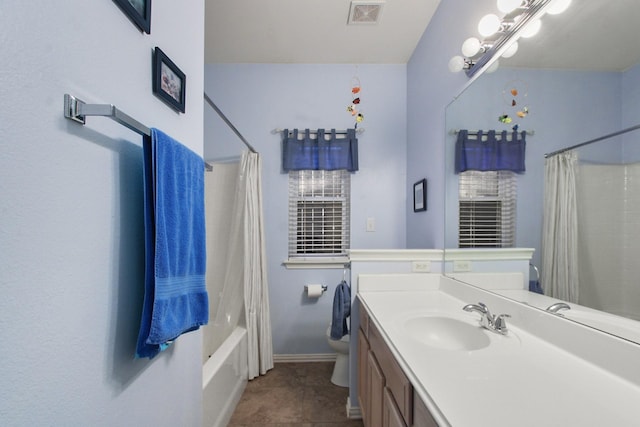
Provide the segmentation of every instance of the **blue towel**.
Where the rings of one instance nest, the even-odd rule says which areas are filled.
[[[530,280],[529,283],[529,291],[532,292],[540,294],[543,294],[543,290],[538,280]]]
[[[349,333],[347,322],[347,319],[350,315],[351,304],[350,289],[348,284],[344,280],[339,284],[337,286],[334,295],[333,306],[332,321],[330,337],[335,340],[339,340],[345,335]]]
[[[153,358],[181,334],[197,329],[208,322],[208,298],[205,281],[206,257],[204,202],[204,163],[202,158],[172,138],[157,129],[151,129],[151,138],[145,137],[143,144],[145,251],[145,291],[142,317],[135,356]]]

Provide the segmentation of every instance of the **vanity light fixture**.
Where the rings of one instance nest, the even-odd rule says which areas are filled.
[[[528,38],[530,38],[536,35],[540,31],[542,23],[540,19],[537,19],[533,21],[525,28],[524,28],[521,34],[521,37]]]
[[[507,14],[513,11],[517,8],[521,6],[522,2],[522,0],[497,0],[497,6],[500,12]]]
[[[509,58],[517,52],[518,46],[517,40],[521,37],[531,37],[539,32],[542,24],[540,19],[545,13],[556,14],[565,11],[572,0],[497,0],[497,9],[505,15],[501,18],[492,13],[483,16],[478,25],[478,33],[484,38],[471,37],[465,40],[462,46],[462,56],[454,56],[449,62],[448,67],[451,72],[458,72],[464,70],[468,77],[472,77],[480,70],[491,62],[488,72],[495,71],[499,57]]]
[[[481,19],[478,25],[478,31],[482,36],[487,37],[492,35],[496,33],[500,30],[501,24],[501,20],[497,15],[493,14],[487,14]]]

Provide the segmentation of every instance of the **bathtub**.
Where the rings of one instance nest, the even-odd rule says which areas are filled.
[[[227,425],[248,381],[247,350],[247,330],[242,327],[237,327],[203,366],[203,427],[223,427]]]

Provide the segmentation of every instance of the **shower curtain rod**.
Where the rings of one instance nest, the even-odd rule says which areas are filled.
[[[258,153],[251,145],[242,135],[237,129],[223,113],[215,104],[205,92],[203,93],[205,101],[213,108],[220,117],[231,129],[240,139],[248,148],[252,153]]]
[[[142,135],[151,136],[151,132],[149,128],[118,109],[118,108],[111,104],[88,104],[69,94],[64,94],[64,116],[68,119],[78,122],[85,125],[87,116],[103,116],[108,117],[122,125]]]
[[[283,132],[286,129],[279,128],[275,128],[277,129],[273,129],[271,133],[274,134]],[[336,134],[347,134],[348,130],[338,130],[337,129]],[[360,133],[364,132],[364,128],[356,128],[356,133]],[[310,133],[317,133],[317,130],[311,130]],[[292,129],[288,131],[290,132],[294,129]]]
[[[549,153],[547,153],[543,156],[546,158],[554,156],[561,153],[600,141],[617,136],[623,134],[627,133],[634,130],[640,129],[640,124],[609,134],[605,135],[601,137],[590,140],[568,147]]]

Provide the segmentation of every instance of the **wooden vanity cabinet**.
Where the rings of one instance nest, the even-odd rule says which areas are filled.
[[[358,332],[358,376],[359,402],[365,427],[438,427],[426,407],[419,397],[414,394],[412,385],[384,341],[376,326],[371,322],[365,309],[361,304],[360,309],[360,328]]]
[[[416,397],[414,400],[414,426],[427,427],[438,427],[438,425],[422,400]]]

